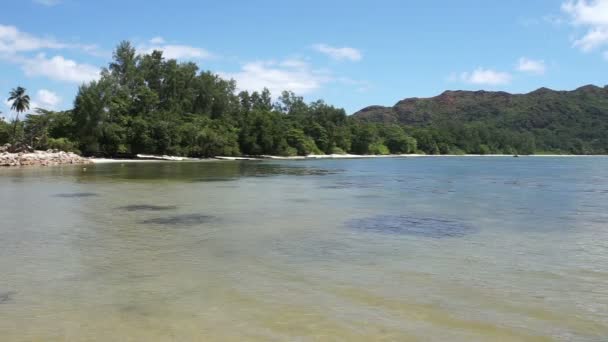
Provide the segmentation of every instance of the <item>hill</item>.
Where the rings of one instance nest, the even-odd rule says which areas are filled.
[[[355,113],[353,117],[364,122],[390,124],[401,124],[416,128],[423,128],[441,131],[440,135],[460,135],[462,130],[473,129],[504,134],[527,135],[533,139],[533,151],[560,152],[583,154],[588,153],[608,153],[608,86],[602,88],[592,85],[587,85],[572,91],[557,91],[546,88],[541,88],[526,94],[512,94],[505,92],[477,91],[446,91],[437,96],[429,98],[408,98],[400,101],[392,107],[373,106],[367,107]],[[467,150],[466,146],[458,146],[462,149]],[[460,145],[455,140],[450,143]]]

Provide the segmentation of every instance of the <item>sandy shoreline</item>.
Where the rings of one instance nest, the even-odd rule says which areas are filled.
[[[437,155],[415,154],[381,155],[364,155],[342,154],[333,154],[329,155],[289,156],[291,157],[264,155],[260,156],[242,157],[219,156],[212,158],[192,158],[169,156],[152,156],[150,155],[140,156],[141,159],[122,159],[100,158],[92,158],[89,160],[95,164],[112,163],[146,163],[162,161],[180,161],[191,162],[214,161],[253,161],[276,160],[309,160],[332,159],[371,159],[402,158],[431,158],[454,157],[492,157],[513,158],[513,155],[495,154],[490,154],[482,155],[476,154],[454,155]],[[574,157],[608,157],[605,155],[568,155],[546,154],[538,154],[534,155],[525,155],[517,156],[522,158],[529,157],[565,157],[569,158]]]

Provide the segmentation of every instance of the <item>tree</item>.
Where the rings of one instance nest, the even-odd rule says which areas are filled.
[[[18,88],[14,88],[10,91],[8,101],[12,101],[11,110],[16,111],[17,115],[14,121],[13,127],[13,131],[12,135],[13,143],[16,143],[17,137],[16,138],[17,129],[17,125],[19,121],[19,114],[26,111],[30,109],[30,97],[26,93],[26,89],[20,86],[16,87]]]
[[[370,145],[378,140],[378,136],[377,131],[372,125],[367,124],[354,127],[352,139],[352,152],[359,154],[370,154]]]
[[[26,141],[35,149],[45,148],[48,144],[49,132],[49,127],[51,123],[52,117],[52,112],[40,109],[37,109],[35,115],[30,114],[26,116],[24,129],[25,137]]]
[[[384,127],[383,132],[384,139],[386,147],[394,154],[411,153],[415,152],[417,148],[417,143],[415,139],[405,134],[404,129],[397,125],[390,125]]]
[[[4,118],[0,118],[0,145],[2,145],[9,142],[11,136],[10,132],[11,130],[9,124],[2,119]]]

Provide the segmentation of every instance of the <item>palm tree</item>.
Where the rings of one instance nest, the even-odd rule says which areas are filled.
[[[17,115],[14,122],[13,129],[13,143],[17,142],[16,141],[16,130],[19,119],[19,114],[26,111],[30,109],[30,97],[26,93],[26,89],[20,86],[10,91],[8,101],[12,101],[11,110],[16,111]]]

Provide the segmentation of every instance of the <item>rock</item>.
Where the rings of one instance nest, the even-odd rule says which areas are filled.
[[[35,151],[12,153],[0,151],[0,166],[47,166],[67,164],[88,164],[92,163],[88,158],[84,158],[71,152],[67,153],[62,151],[51,150],[47,151]],[[31,147],[25,145],[24,151]]]

